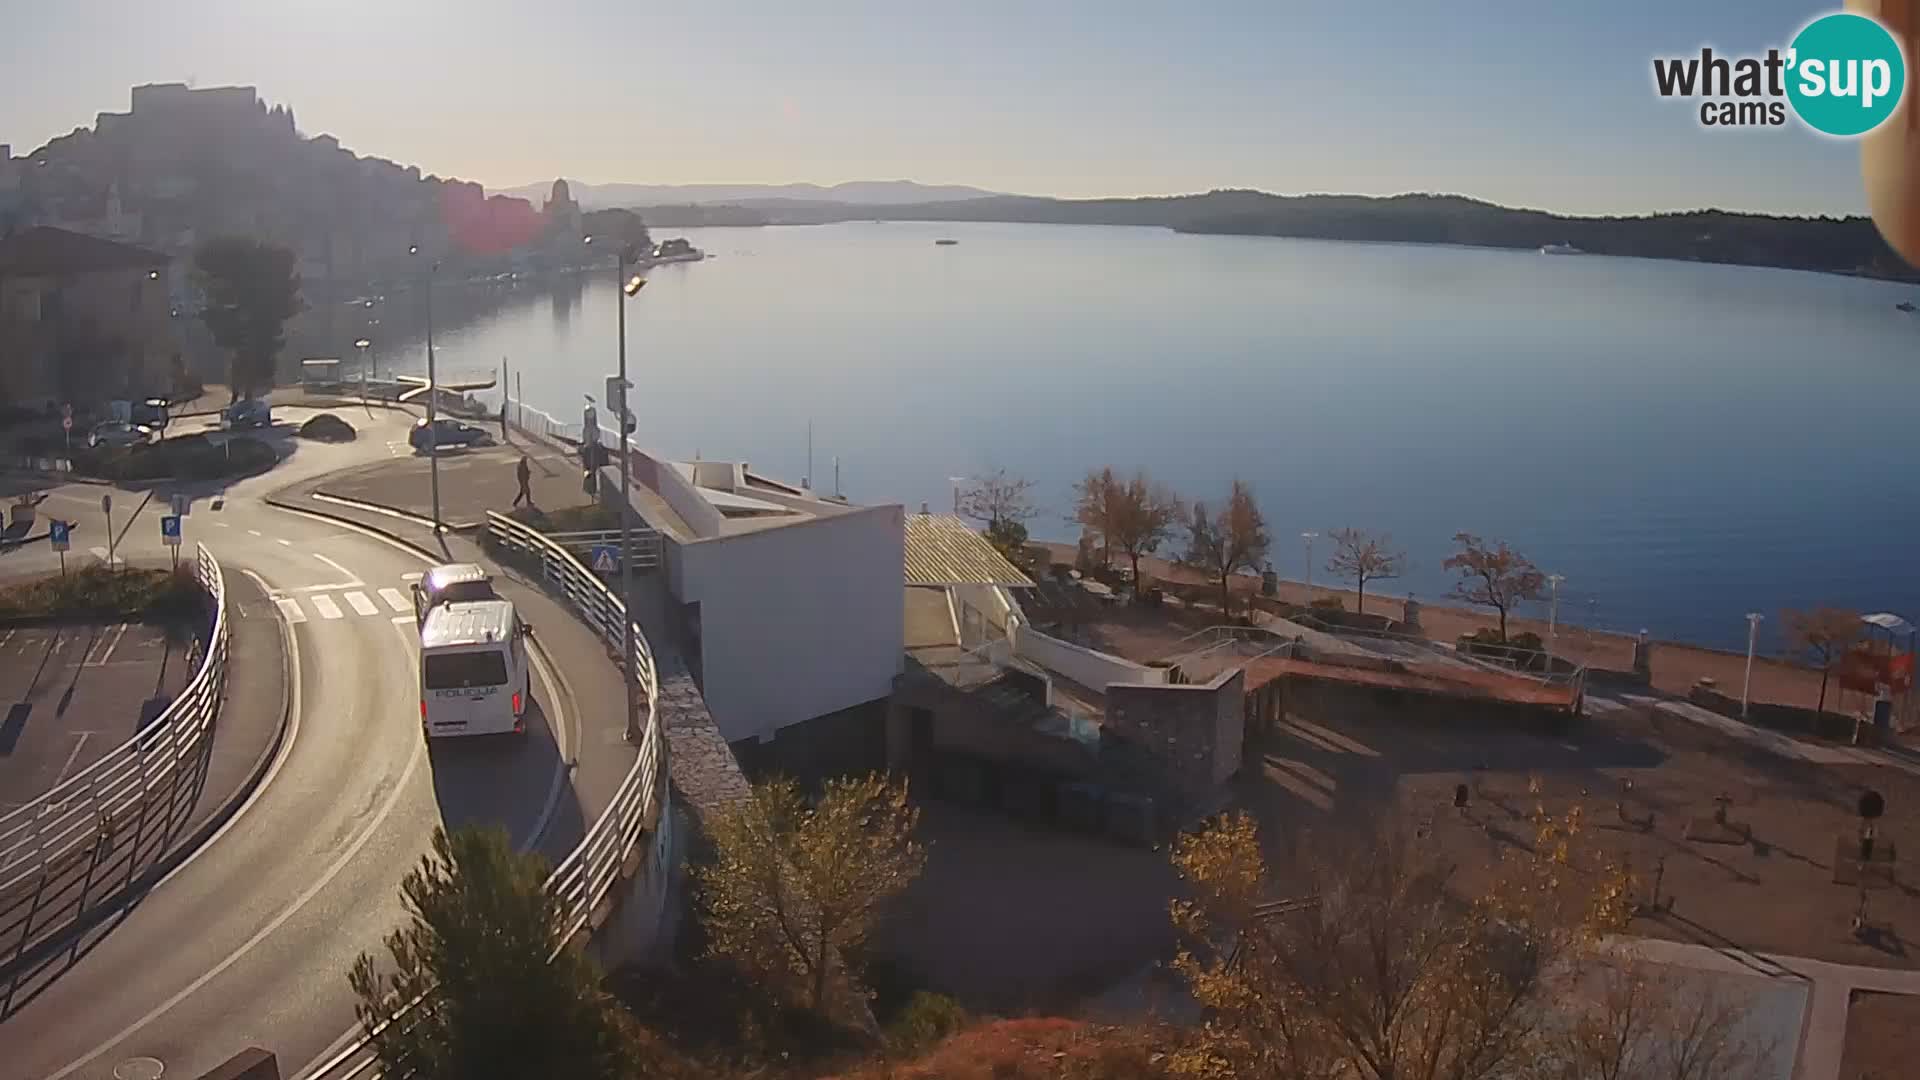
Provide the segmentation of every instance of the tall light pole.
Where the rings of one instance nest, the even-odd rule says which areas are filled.
[[[632,567],[631,536],[633,527],[630,482],[631,469],[629,435],[634,425],[628,405],[629,382],[627,360],[625,303],[627,299],[637,295],[647,282],[637,273],[629,277],[628,268],[639,256],[636,248],[627,244],[619,249],[616,259],[617,275],[618,373],[608,390],[617,392],[617,399],[607,403],[615,408],[619,446],[621,497],[621,534],[620,538],[621,596],[626,623],[623,629],[623,648],[627,738],[631,741],[637,738],[637,661],[632,628],[635,618],[632,596]],[[592,244],[593,236],[583,237],[583,244]]]
[[[1546,576],[1551,589],[1549,631],[1549,654],[1557,643],[1557,619],[1558,589],[1565,579],[1564,575],[1554,573]]]
[[[1310,606],[1313,600],[1312,589],[1312,579],[1313,559],[1312,552],[1313,542],[1320,534],[1316,531],[1305,531],[1300,534],[1304,542],[1306,562],[1306,572],[1304,581],[1306,590],[1307,601]]]
[[[1741,699],[1741,716],[1743,720],[1747,718],[1752,667],[1756,648],[1758,627],[1764,616],[1759,613],[1748,613],[1746,617],[1749,623],[1749,635]]]
[[[437,416],[436,401],[438,392],[431,303],[435,272],[438,268],[438,261],[429,261],[424,287],[425,301],[427,367],[427,399],[426,412],[434,530],[437,536],[441,530],[441,510],[437,447]],[[409,255],[419,255],[418,245],[409,245]]]

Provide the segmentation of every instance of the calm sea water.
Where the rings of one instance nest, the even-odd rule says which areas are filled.
[[[1440,565],[1461,529],[1508,540],[1547,570],[1564,574],[1562,620],[1736,647],[1745,644],[1744,612],[1827,603],[1920,616],[1920,590],[1912,571],[1920,504],[1912,431],[1920,396],[1920,322],[1892,307],[1913,291],[1889,284],[1796,272],[1453,248],[1180,235],[1156,229],[975,224],[856,223],[808,228],[685,231],[709,261],[657,269],[628,315],[642,442],[670,455],[744,459],[782,478],[806,475],[809,422],[816,487],[830,488],[837,456],[842,490],[856,501],[951,506],[951,477],[1003,466],[1035,479],[1043,508],[1035,536],[1067,540],[1071,484],[1090,466],[1143,467],[1187,496],[1218,497],[1236,474],[1253,482],[1276,537],[1272,560],[1286,577],[1304,572],[1301,531],[1353,526],[1388,531],[1411,558],[1408,574],[1385,588],[1438,599],[1451,581]],[[513,361],[530,402],[571,418],[615,366],[612,269],[594,279],[537,287],[438,339],[444,364],[460,370]]]

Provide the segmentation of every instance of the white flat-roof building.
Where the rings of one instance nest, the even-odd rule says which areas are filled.
[[[904,663],[903,562],[903,509],[900,505],[858,506],[762,476],[745,463],[714,461],[675,462],[636,451],[631,455],[635,511],[663,538],[660,582],[687,661],[726,740],[769,737],[782,728],[888,697]],[[602,497],[617,506],[618,467],[602,469]]]

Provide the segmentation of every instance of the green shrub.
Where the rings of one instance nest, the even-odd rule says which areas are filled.
[[[216,444],[199,434],[163,440],[152,445],[127,448],[90,448],[73,456],[77,471],[119,483],[133,483],[164,479],[199,481],[251,474],[273,465],[278,458],[271,446],[257,438],[233,437],[226,446]]]
[[[964,1007],[952,997],[926,991],[916,991],[888,1026],[886,1036],[889,1048],[900,1054],[918,1054],[967,1027],[970,1018]]]
[[[98,562],[63,575],[55,574],[0,589],[0,618],[31,618],[61,616],[124,617],[182,617],[199,611],[205,599],[187,564],[176,570],[122,568],[116,571]]]
[[[327,442],[351,442],[358,436],[355,429],[346,421],[330,413],[320,413],[312,417],[300,426],[297,433],[303,438]]]
[[[1344,613],[1345,609],[1343,600],[1338,597],[1319,597],[1312,600],[1309,605],[1310,609],[1321,612],[1339,612]]]

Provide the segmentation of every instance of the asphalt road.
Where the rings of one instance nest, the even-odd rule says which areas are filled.
[[[134,1058],[157,1058],[170,1076],[196,1077],[251,1044],[273,1049],[288,1077],[322,1054],[354,1023],[345,971],[362,950],[384,957],[380,939],[402,919],[398,882],[426,850],[434,826],[479,821],[502,823],[521,845],[531,845],[570,794],[564,762],[581,739],[555,676],[535,657],[537,715],[524,739],[425,745],[418,730],[417,635],[404,603],[408,582],[427,565],[418,555],[354,530],[268,507],[259,498],[296,479],[389,456],[388,431],[404,432],[405,417],[376,413],[382,424],[351,445],[302,445],[279,469],[224,490],[203,490],[187,522],[187,542],[204,541],[230,574],[257,574],[286,617],[297,667],[295,727],[260,790],[225,829],[151,893],[69,971],[0,1021],[0,1079],[113,1078],[116,1067]],[[127,532],[126,556],[141,561],[166,557],[150,507]],[[97,506],[97,490],[76,485],[57,491],[42,508]],[[54,561],[52,552],[23,550],[0,558],[0,576]],[[367,423],[357,410],[341,410],[357,427]],[[275,410],[290,422],[304,418],[296,409]]]

